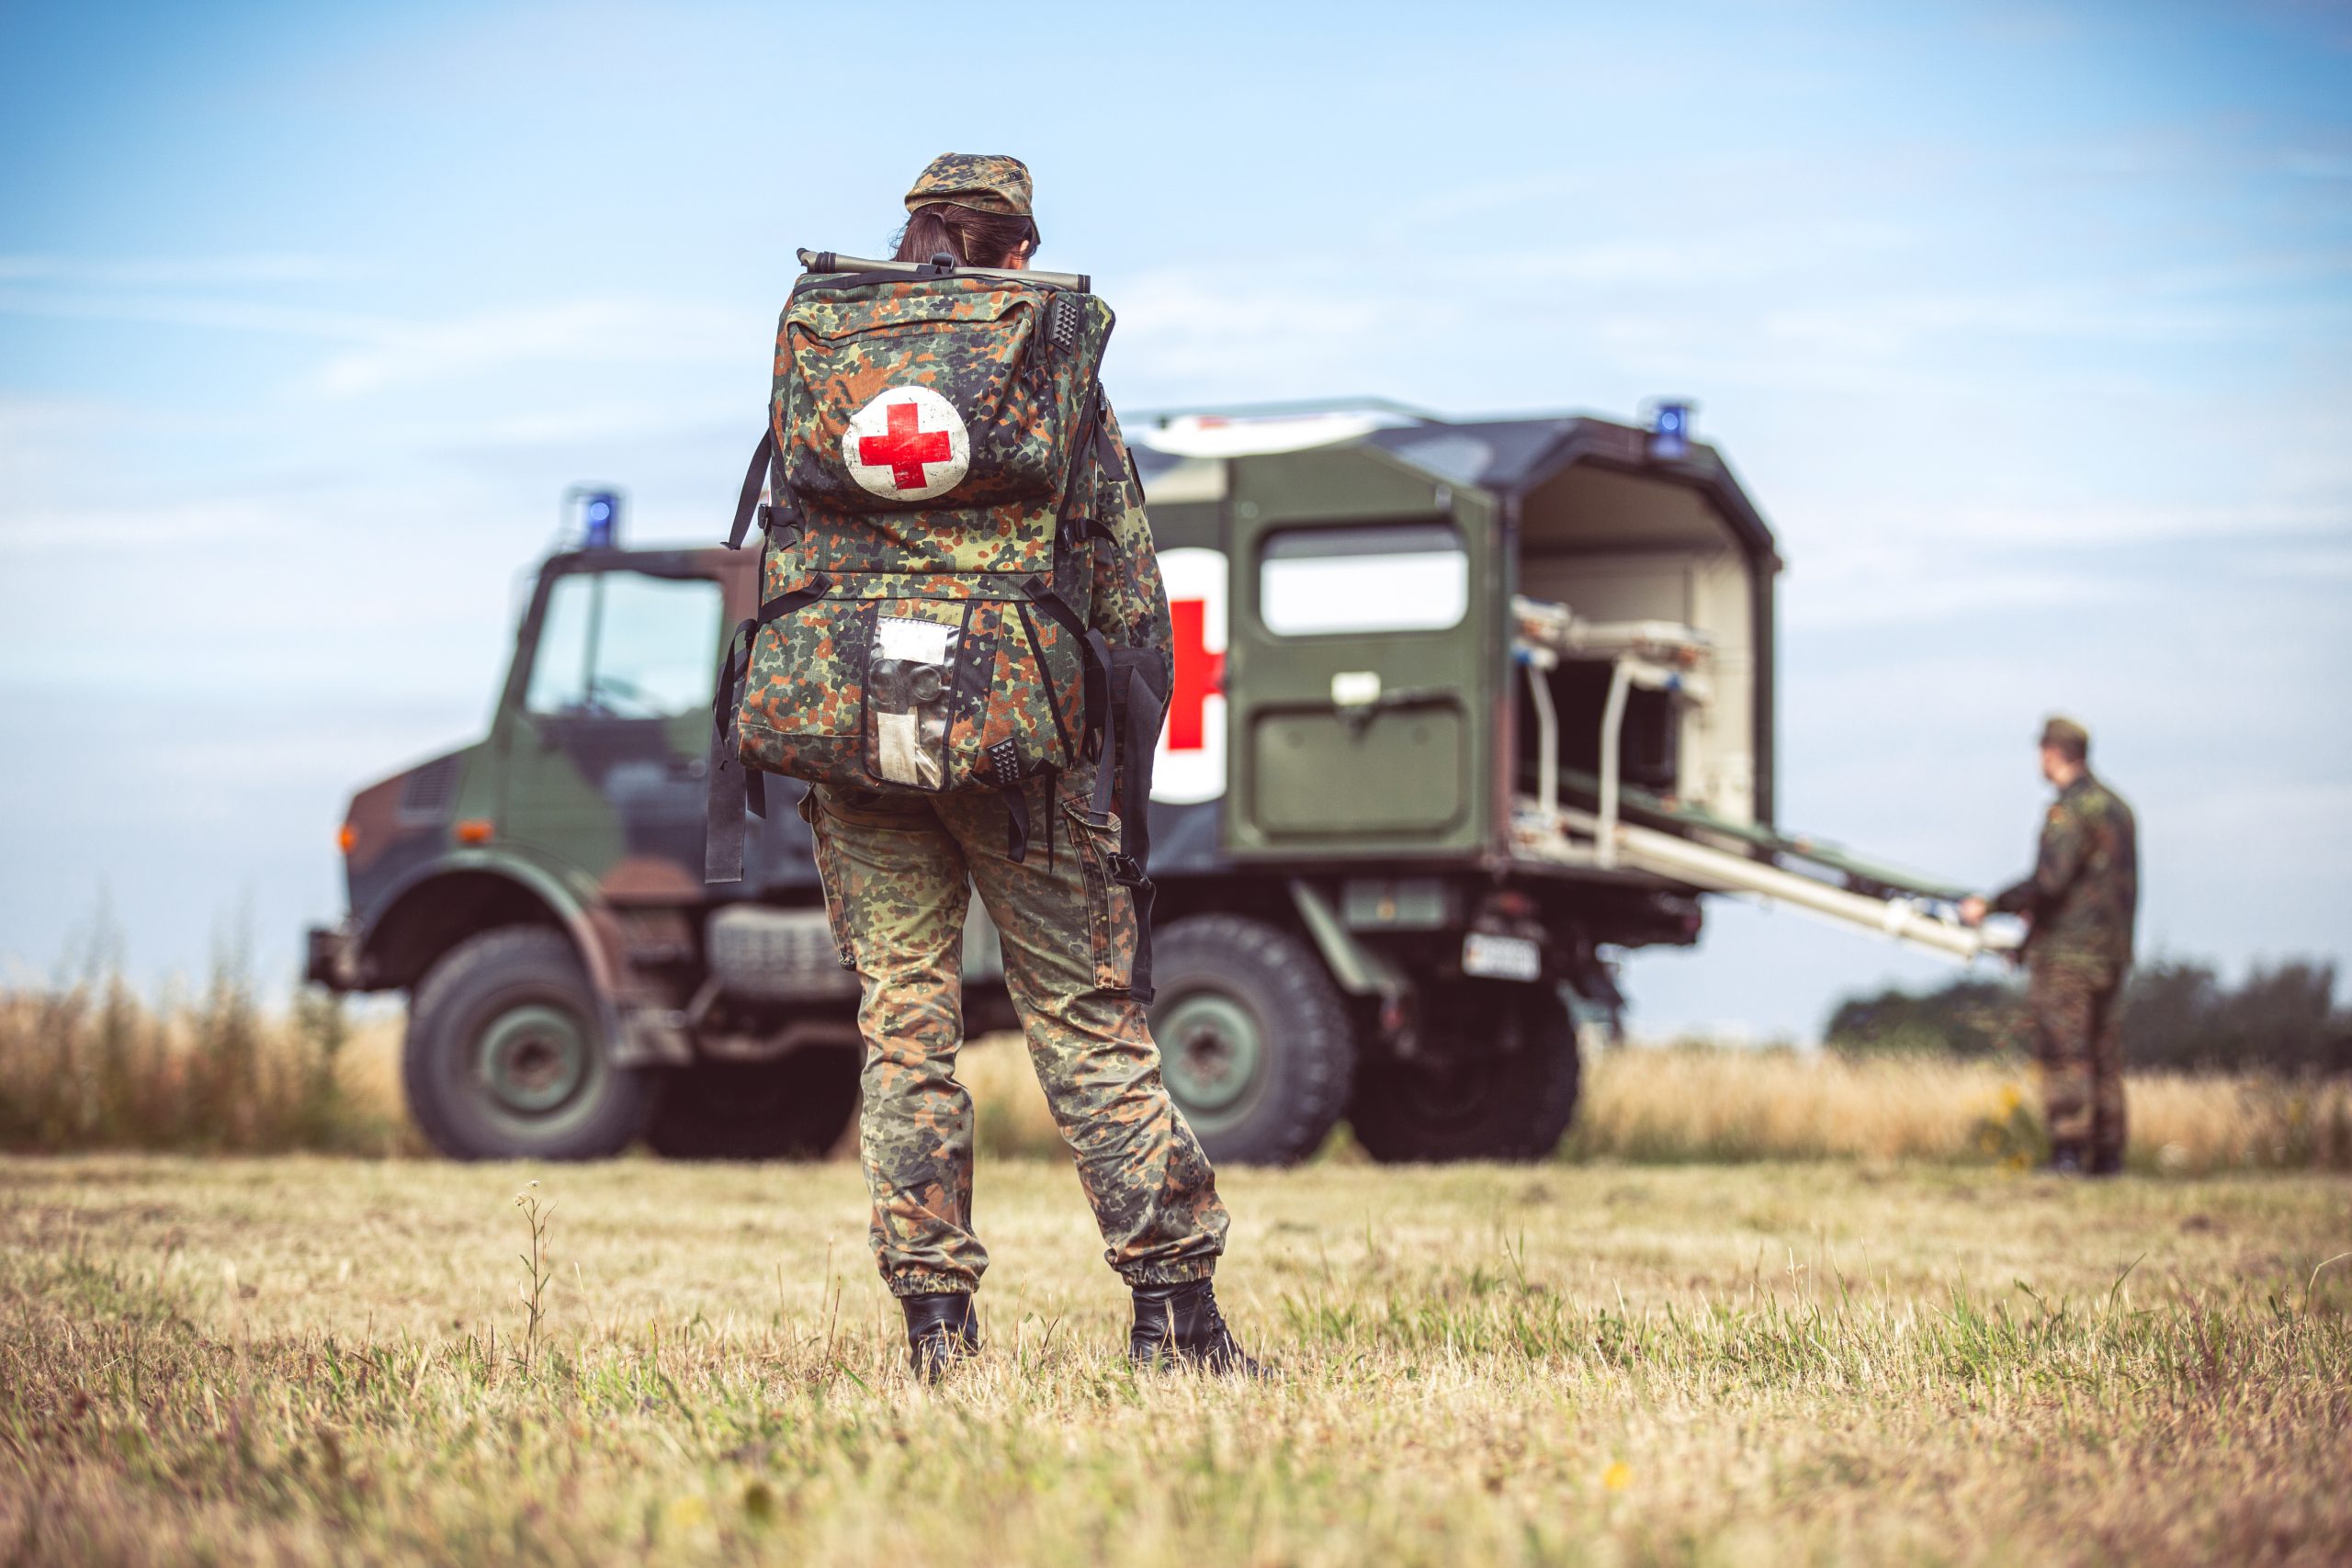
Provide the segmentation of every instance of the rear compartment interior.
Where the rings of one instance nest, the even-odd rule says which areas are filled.
[[[1681,702],[1665,693],[1636,689],[1629,694],[1622,746],[1620,777],[1627,784],[1699,805],[1738,822],[1755,820],[1754,612],[1748,565],[1731,528],[1701,492],[1679,482],[1588,465],[1572,467],[1530,493],[1521,508],[1517,592],[1527,598],[1563,604],[1588,621],[1668,621],[1707,633],[1714,645],[1705,667],[1709,696],[1703,705]],[[1597,774],[1611,665],[1598,660],[1566,661],[1548,673],[1521,667],[1516,682],[1516,793],[1532,797],[1537,790],[1539,728],[1528,680],[1547,680],[1556,710],[1563,799],[1579,795],[1568,774]]]

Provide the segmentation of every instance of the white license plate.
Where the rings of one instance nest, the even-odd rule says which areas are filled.
[[[1461,966],[1465,974],[1473,976],[1531,982],[1540,979],[1542,968],[1541,948],[1535,941],[1527,938],[1474,931],[1464,936]]]

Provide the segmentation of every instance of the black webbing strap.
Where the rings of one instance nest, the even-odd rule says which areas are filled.
[[[760,628],[823,597],[832,584],[820,573],[803,585],[762,604],[757,614],[739,623],[728,640],[713,701],[713,731],[707,770],[706,883],[740,882],[743,874],[747,829],[746,813],[766,818],[764,775],[743,765],[736,740],[737,717],[749,675],[752,646]]]
[[[1032,576],[1022,582],[1023,591],[1035,606],[1080,645],[1083,662],[1083,720],[1078,743],[1084,756],[1101,755],[1107,729],[1111,693],[1109,647],[1102,633],[1085,626],[1043,576]]]
[[[1007,856],[1014,863],[1025,863],[1031,829],[1031,817],[1026,798],[1025,782],[1002,785],[999,792],[1005,805],[1007,815]]]
[[[763,428],[761,439],[752,455],[739,494],[739,500],[726,544],[729,549],[741,549],[775,451],[773,426]]]
[[[1114,720],[1118,735],[1117,799],[1122,828],[1120,848],[1109,860],[1113,881],[1130,889],[1138,931],[1129,990],[1132,999],[1148,1004],[1152,999],[1151,919],[1157,887],[1148,874],[1150,848],[1148,811],[1157,746],[1172,675],[1169,655],[1153,649],[1121,649],[1108,651]],[[1098,766],[1089,809],[1097,821],[1106,818],[1114,799],[1114,756],[1107,746]]]
[[[748,643],[759,627],[755,617],[740,622],[729,637],[713,702],[713,729],[707,768],[706,837],[706,883],[712,884],[741,881],[743,874],[748,795],[746,773],[733,742],[733,715],[740,703],[748,669]]]

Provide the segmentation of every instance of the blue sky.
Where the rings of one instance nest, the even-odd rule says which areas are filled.
[[[2352,668],[2352,10],[2342,5],[1021,7],[982,26],[943,7],[14,6],[0,11],[0,957],[41,972],[103,899],[142,976],[191,972],[242,921],[266,971],[289,968],[300,926],[339,907],[331,834],[351,785],[480,729],[506,649],[516,587],[576,480],[625,485],[638,537],[707,538],[720,525],[765,389],[767,337],[798,245],[878,246],[912,173],[939,150],[1017,151],[1036,171],[1046,264],[1089,270],[1122,315],[1107,379],[1124,407],[1371,392],[1453,412],[1585,408],[1625,414],[1657,392],[1689,393],[1783,538],[1781,818],[1889,858],[1984,882],[2023,869],[2041,796],[2029,742],[2047,708],[2079,711],[2146,826],[2145,948],[2220,958],[2352,953],[2352,748],[2338,685]],[[1633,964],[1637,1027],[1809,1034],[1840,991],[1939,968],[1793,917],[1719,906],[1704,947]]]

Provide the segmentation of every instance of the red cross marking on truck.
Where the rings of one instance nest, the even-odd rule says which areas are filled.
[[[900,491],[920,490],[926,484],[925,465],[948,461],[953,454],[950,435],[946,433],[921,431],[919,411],[911,400],[889,404],[887,409],[888,427],[887,434],[859,437],[859,458],[865,465],[890,468],[894,483]]]
[[[1174,637],[1174,670],[1168,720],[1168,745],[1171,750],[1199,750],[1204,748],[1204,717],[1206,698],[1221,693],[1226,654],[1207,649],[1205,638],[1205,601],[1196,599],[1173,600],[1170,605]]]

